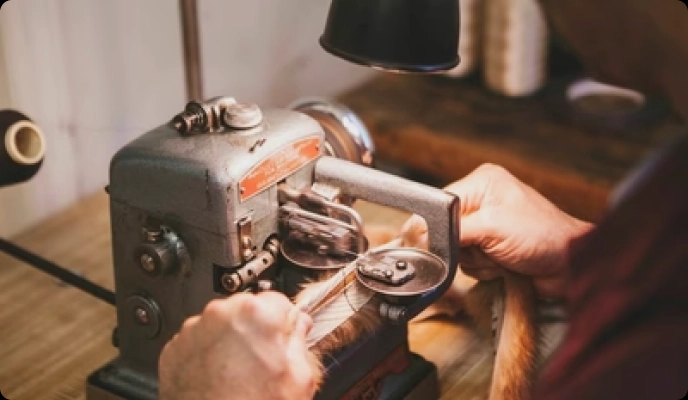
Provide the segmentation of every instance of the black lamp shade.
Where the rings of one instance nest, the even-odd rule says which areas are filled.
[[[458,64],[458,41],[459,13],[457,0],[333,0],[331,5],[325,30],[320,40],[322,47],[329,52],[348,61],[388,70],[425,73],[449,70]]]

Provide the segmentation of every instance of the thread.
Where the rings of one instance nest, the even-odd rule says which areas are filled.
[[[11,185],[29,180],[37,173],[41,166],[45,155],[45,138],[40,128],[22,113],[12,110],[0,110],[0,187]]]

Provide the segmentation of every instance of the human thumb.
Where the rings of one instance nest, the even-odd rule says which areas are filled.
[[[296,337],[305,339],[307,336],[313,325],[313,321],[311,317],[307,314],[301,311],[296,307],[292,309],[289,317],[292,323],[291,335]]]
[[[484,214],[478,211],[461,217],[459,223],[460,247],[475,246],[482,247],[485,243],[486,239],[490,237],[492,233],[492,229],[485,220]]]

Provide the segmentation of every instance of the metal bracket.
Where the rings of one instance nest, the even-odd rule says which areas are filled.
[[[358,262],[358,270],[361,275],[371,278],[383,283],[395,286],[401,285],[411,280],[415,277],[416,270],[413,263],[387,256],[380,259],[370,259],[365,257]]]
[[[237,221],[238,240],[238,244],[237,248],[240,249],[242,260],[246,262],[252,259],[255,253],[254,248],[255,247],[252,238],[252,220],[250,215],[246,215]]]

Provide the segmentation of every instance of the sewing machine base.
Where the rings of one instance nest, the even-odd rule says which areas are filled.
[[[346,392],[340,399],[345,400],[430,400],[439,398],[439,387],[436,366],[415,354],[409,353],[408,367],[401,373],[385,376],[381,382],[375,374],[377,368],[372,371],[357,384]],[[120,368],[113,362],[104,366],[90,375],[88,379],[86,391],[88,399],[103,400],[157,400],[157,383],[128,373],[125,368]],[[320,394],[315,399],[327,399],[326,395]]]

